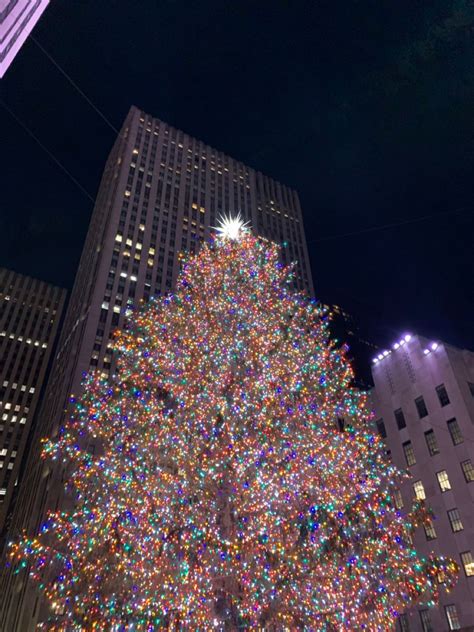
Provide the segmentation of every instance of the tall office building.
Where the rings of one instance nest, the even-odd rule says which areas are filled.
[[[20,470],[23,455],[40,394],[65,300],[65,290],[0,267],[0,472],[0,532],[2,532],[9,510]]]
[[[50,0],[0,0],[0,79],[2,78],[18,52],[44,11]]]
[[[296,192],[132,106],[107,161],[66,316],[51,377],[40,414],[32,455],[25,475],[27,482],[21,491],[11,528],[12,538],[24,528],[30,533],[37,532],[47,509],[68,501],[62,495],[62,471],[42,464],[39,455],[39,441],[42,436],[55,436],[64,416],[70,395],[80,393],[83,373],[93,369],[109,375],[112,364],[110,342],[113,331],[123,323],[127,304],[171,291],[179,270],[179,252],[186,251],[195,252],[202,241],[209,238],[220,213],[241,213],[255,232],[264,237],[285,244],[282,256],[285,262],[298,260],[296,285],[311,294],[313,290],[300,206]],[[27,632],[46,616],[35,586],[27,580],[25,572],[15,576],[11,570],[4,571],[0,588],[3,599],[0,608],[0,630]]]
[[[415,547],[426,556],[431,552],[454,559],[461,566],[458,584],[450,594],[442,594],[439,608],[414,610],[403,614],[399,621],[399,632],[442,632],[450,630],[474,631],[474,353],[456,348],[444,343],[407,335],[393,345],[392,351],[380,352],[373,365],[373,405],[378,419],[377,424],[379,431],[386,441],[391,458],[400,468],[409,470],[411,477],[402,487],[397,501],[402,511],[404,505],[408,507],[414,498],[422,499],[433,511],[433,520],[414,534]]]

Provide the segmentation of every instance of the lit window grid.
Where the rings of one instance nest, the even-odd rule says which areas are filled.
[[[467,483],[474,482],[474,465],[471,460],[472,459],[468,459],[466,460],[461,462],[461,467],[465,480]]]
[[[403,449],[406,462],[407,466],[412,466],[416,464],[416,459],[414,450],[413,445],[411,442],[412,441],[408,441],[403,443]]]
[[[458,423],[457,419],[454,418],[447,421],[447,425],[453,444],[453,445],[457,445],[462,444],[464,440]]]
[[[461,628],[456,606],[454,604],[450,604],[445,606],[445,611],[446,617],[450,631],[462,629]]]
[[[461,564],[467,577],[474,577],[474,557],[471,551],[465,551],[460,554]]]
[[[439,453],[438,443],[437,442],[436,435],[432,429],[424,433],[426,443],[430,456],[433,456]]]
[[[443,470],[436,473],[437,478],[439,486],[441,492],[445,492],[451,490],[451,485],[449,479],[448,474],[446,470]]]
[[[416,481],[413,485],[413,489],[415,498],[419,500],[425,500],[426,498],[426,494],[422,481]]]
[[[455,533],[463,530],[463,525],[459,511],[456,507],[447,512],[452,531]]]

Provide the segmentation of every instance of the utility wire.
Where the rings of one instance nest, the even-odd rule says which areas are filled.
[[[37,143],[50,158],[74,183],[91,202],[95,204],[95,200],[93,197],[72,174],[60,161],[38,138],[32,131],[10,108],[0,96],[0,103],[4,108],[24,131]]]
[[[359,230],[325,237],[307,242],[308,245],[364,234],[380,231],[420,222],[437,217],[459,214],[473,209],[470,207],[464,206],[452,211],[436,213],[382,225],[374,226]],[[30,38],[41,51],[74,88],[85,100],[90,106],[115,133],[120,134],[119,130],[115,127],[105,115],[80,88],[56,60],[45,49],[31,33]]]
[[[458,214],[473,210],[473,208],[469,206],[464,206],[452,211],[448,211],[431,214],[415,218],[412,218],[382,225],[378,225],[355,231],[333,235],[314,240],[308,241],[308,245],[336,239],[379,231],[424,221],[431,218]]]
[[[117,134],[119,134],[119,131],[109,120],[102,112],[80,88],[74,81],[70,76],[60,65],[44,48],[32,34],[30,34],[30,38],[49,60],[57,69],[68,81],[74,88],[86,101],[93,109],[112,130]]]

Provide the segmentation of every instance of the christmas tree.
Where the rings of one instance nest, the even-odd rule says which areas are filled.
[[[45,457],[65,463],[74,508],[50,514],[38,537],[11,544],[11,564],[27,566],[40,583],[53,610],[48,630],[262,629],[391,630],[398,614],[415,602],[434,603],[440,578],[449,585],[455,566],[451,561],[419,558],[411,543],[411,532],[428,517],[421,507],[403,516],[393,501],[403,475],[387,460],[366,408],[365,396],[352,387],[352,373],[343,350],[330,341],[327,322],[315,303],[293,290],[294,271],[279,264],[279,247],[252,235],[240,221],[227,219],[216,239],[184,263],[175,294],[154,300],[135,315],[115,340],[117,368],[113,381],[90,375],[67,423],[56,440],[45,443]]]

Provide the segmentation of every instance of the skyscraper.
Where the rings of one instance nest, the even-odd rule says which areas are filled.
[[[459,582],[451,593],[442,595],[440,606],[435,609],[420,609],[402,614],[398,624],[400,632],[462,630],[472,632],[474,628],[474,353],[421,337],[407,335],[394,344],[391,351],[382,352],[374,359],[373,376],[375,387],[372,394],[379,432],[385,439],[391,458],[402,469],[408,469],[412,477],[401,488],[397,501],[401,511],[417,497],[433,509],[433,520],[414,534],[415,547],[426,556],[431,552],[453,558],[460,566]]]
[[[95,368],[108,376],[112,370],[111,339],[114,329],[122,325],[128,304],[171,291],[180,267],[180,251],[196,252],[202,240],[208,239],[221,213],[241,213],[258,235],[285,244],[282,255],[284,262],[298,261],[296,272],[296,286],[312,295],[313,289],[299,200],[296,192],[132,106],[107,161],[85,243],[50,379],[40,415],[31,456],[10,532],[13,538],[25,527],[30,534],[36,532],[44,518],[46,509],[67,501],[62,495],[63,470],[42,464],[39,456],[41,436],[55,436],[64,416],[70,395],[80,393],[83,373]],[[44,615],[36,588],[23,574],[15,575],[8,569],[3,575],[0,592],[4,597],[0,612],[0,629],[21,632],[31,631]]]
[[[2,78],[18,52],[44,11],[50,0],[0,0],[0,79]]]
[[[0,267],[0,471],[0,533],[3,529],[20,470],[20,466],[35,412],[65,300],[65,290]]]

